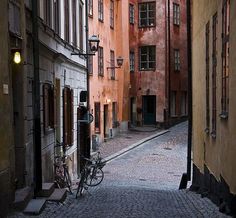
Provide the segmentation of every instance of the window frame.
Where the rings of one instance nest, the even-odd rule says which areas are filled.
[[[70,38],[70,30],[69,25],[70,27],[69,19],[70,21],[69,17],[70,13],[69,12],[69,0],[64,0],[64,40],[67,42],[69,42]]]
[[[44,133],[47,133],[54,129],[56,125],[56,110],[55,112],[56,102],[55,103],[56,96],[55,89],[53,85],[49,83],[44,83],[43,86],[43,119]]]
[[[100,102],[95,102],[94,105],[94,129],[95,133],[100,133],[101,129],[101,106]]]
[[[156,46],[154,45],[148,45],[146,46],[140,46],[139,49],[139,70],[142,71],[154,71],[156,68]],[[146,61],[142,61],[142,56],[146,55],[142,53],[142,49],[146,49],[145,48],[147,49],[147,55],[146,53],[147,59]],[[153,61],[151,61],[150,58],[150,49],[154,49],[154,54],[155,54],[153,59],[155,60]],[[143,68],[141,67],[142,63],[143,62],[147,62],[147,68]],[[150,67],[150,63],[154,63],[155,66],[152,68]]]
[[[76,13],[77,9],[76,4],[76,0],[72,0],[72,30],[73,28],[72,37],[73,35],[72,40],[72,42],[73,46],[77,47],[77,18]]]
[[[115,4],[114,6],[114,0],[110,0],[110,28],[113,29],[114,29],[114,8]]]
[[[133,4],[129,4],[129,22],[130,24],[134,24],[135,18],[135,14],[134,5]]]
[[[104,7],[103,0],[98,0],[98,20],[101,22],[105,21],[104,20]]]
[[[179,27],[180,25],[180,4],[176,3],[173,3],[173,23],[174,25]]]
[[[114,50],[110,50],[110,67],[113,67],[110,69],[111,75],[111,80],[115,80],[115,67],[114,69],[115,65],[115,54]]]
[[[54,18],[53,17],[54,21],[54,29],[55,33],[59,35],[60,29],[60,11],[59,0],[54,0],[53,2]]]
[[[132,49],[130,52],[130,72],[134,72],[135,70],[135,53]]]
[[[218,13],[214,14],[212,21],[212,127],[211,136],[214,138],[216,138],[216,130],[217,122],[216,124],[217,114],[217,77],[217,52],[216,54],[217,48],[217,22],[218,24],[217,18],[217,14]]]
[[[180,72],[180,66],[181,68],[180,61],[180,49],[174,49],[174,68],[175,72]]]
[[[84,36],[83,21],[84,23],[83,14],[83,6],[81,2],[79,4],[79,48],[82,52],[84,48]]]
[[[230,2],[229,0],[225,0],[223,1],[222,10],[222,56],[221,54],[222,60],[222,65],[221,84],[222,88],[221,93],[221,112],[220,117],[223,118],[228,118],[229,104],[229,52],[230,44],[229,46],[230,28]]]
[[[104,52],[103,47],[99,46],[98,51],[98,76],[102,76],[103,78],[104,74]]]
[[[139,16],[138,20],[139,22],[139,28],[151,27],[155,27],[156,25],[156,2],[143,2],[138,4]],[[141,9],[140,9],[142,5],[146,5],[146,18],[142,18],[141,18],[141,14],[142,12],[145,13],[145,11],[141,11]],[[151,11],[153,11],[153,10],[149,10],[153,8],[154,8],[154,13],[154,17],[149,18],[151,17],[149,16]],[[142,23],[141,21],[142,19],[147,21],[144,23],[146,24],[140,24]],[[150,21],[152,18],[154,22],[151,26]],[[149,6],[152,4],[154,4],[154,7]]]
[[[88,15],[91,17],[93,17],[93,0],[88,0]]]

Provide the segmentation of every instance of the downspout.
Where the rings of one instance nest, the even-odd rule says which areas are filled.
[[[90,91],[89,76],[89,72],[88,68],[89,62],[89,56],[86,56],[86,67],[87,83],[87,108],[88,114],[90,111]],[[85,0],[85,12],[86,24],[85,28],[86,38],[86,53],[88,53],[88,33],[89,29],[88,24],[88,2],[89,1]],[[89,159],[90,155],[90,151],[91,147],[90,142],[90,124],[87,124],[87,129],[88,133],[87,131],[88,137],[87,142],[87,146],[90,146],[87,148],[88,150],[87,154]]]
[[[171,88],[171,79],[170,81],[171,75],[170,77],[171,73],[171,42],[170,25],[170,0],[168,0],[168,24],[167,28],[168,34],[168,112],[167,117],[168,115],[167,121],[168,119],[167,124],[169,128],[170,116],[170,112],[171,114],[170,110],[171,106],[170,108],[171,102],[170,104],[171,98],[171,90],[170,92]]]
[[[40,88],[39,67],[39,50],[38,29],[38,0],[32,0],[32,23],[33,29],[32,27],[33,41],[33,50],[34,72],[34,76],[33,97],[33,112],[34,136],[33,140],[34,144],[34,183],[35,187],[34,192],[35,196],[41,189],[42,191],[42,171],[41,150],[41,138],[40,105]]]
[[[192,38],[191,31],[191,0],[187,0],[187,5],[186,3],[187,9],[187,45],[188,65],[188,114],[189,118],[188,131],[188,138],[187,157],[187,178],[189,182],[191,179],[191,160],[192,140],[192,55],[191,42]]]

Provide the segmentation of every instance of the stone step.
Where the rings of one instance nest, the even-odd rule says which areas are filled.
[[[63,202],[65,199],[67,195],[67,193],[66,189],[55,189],[54,192],[50,195],[51,196],[47,198],[48,201]]]
[[[43,183],[42,186],[42,190],[39,192],[40,193],[36,195],[39,197],[48,197],[54,192],[55,188],[55,187],[54,183]]]
[[[39,215],[42,211],[44,209],[46,200],[44,199],[31,199],[28,204],[24,211],[23,212],[24,214],[29,215]]]
[[[22,211],[26,206],[29,202],[30,200],[33,196],[33,191],[30,187],[26,187],[21,189],[16,190],[15,195],[15,199],[13,203],[13,209],[18,211]]]

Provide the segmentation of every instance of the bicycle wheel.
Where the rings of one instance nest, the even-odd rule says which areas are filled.
[[[67,168],[65,168],[64,171],[64,178],[66,185],[68,188],[70,193],[72,193],[71,186],[72,186],[72,182]]]
[[[89,174],[88,175],[86,182],[87,185],[90,186],[95,186],[99,185],[102,181],[104,177],[104,172],[99,168],[94,167],[94,168],[91,169]]]
[[[76,195],[76,198],[79,196],[77,195],[82,196],[84,188],[86,188],[84,186],[86,182],[86,174],[84,170],[83,170],[81,174],[81,178],[78,184]]]

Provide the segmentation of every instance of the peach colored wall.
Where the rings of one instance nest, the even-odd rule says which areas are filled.
[[[94,103],[99,101],[101,106],[100,133],[100,140],[103,140],[104,130],[103,132],[104,112],[104,105],[108,104],[108,109],[109,113],[108,117],[109,127],[111,130],[112,126],[112,102],[117,102],[118,110],[117,118],[121,124],[128,121],[128,114],[127,110],[128,100],[128,87],[129,79],[127,75],[129,70],[128,59],[128,25],[128,2],[124,1],[114,1],[114,29],[110,29],[110,0],[104,0],[104,19],[102,23],[98,19],[98,4],[94,0],[93,11],[93,18],[89,17],[89,36],[93,34],[98,35],[100,40],[100,44],[103,48],[104,60],[104,77],[98,76],[98,58],[97,53],[93,58],[93,74],[89,76],[90,84],[90,108],[92,113],[94,114]],[[110,66],[110,50],[114,50],[115,54],[115,65],[116,63],[116,58],[121,55],[124,59],[123,66],[119,69],[115,69],[115,80],[111,80],[111,70],[106,68]],[[95,134],[94,125],[94,121],[91,125],[91,134]],[[109,98],[110,102],[107,102]]]

